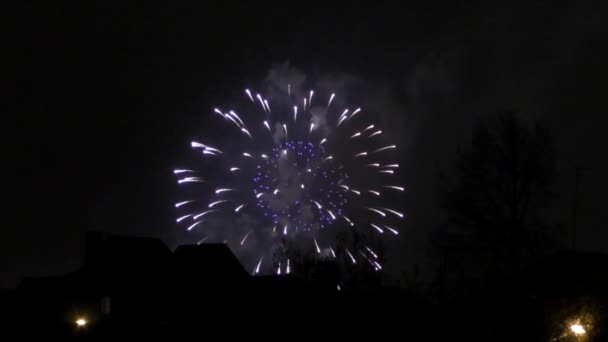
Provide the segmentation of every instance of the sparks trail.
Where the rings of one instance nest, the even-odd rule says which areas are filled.
[[[288,254],[276,259],[273,254],[277,246],[285,246],[291,241],[299,242],[320,256],[327,256],[356,265],[359,258],[375,270],[382,269],[376,253],[367,246],[363,249],[322,236],[323,231],[329,229],[344,229],[370,234],[389,232],[398,236],[405,214],[393,208],[383,196],[387,193],[403,192],[405,188],[390,181],[400,166],[390,159],[397,145],[383,145],[383,131],[367,120],[371,117],[363,108],[338,108],[341,99],[335,93],[325,96],[314,91],[298,92],[288,85],[287,99],[268,98],[249,89],[244,90],[245,107],[235,109],[213,108],[212,116],[226,123],[227,130],[220,141],[197,140],[190,143],[201,167],[177,167],[173,172],[181,189],[188,189],[188,197],[175,203],[177,225],[193,234],[193,242],[200,244],[207,242],[226,242],[254,274],[263,273],[288,274],[298,269],[290,263]],[[317,113],[323,113],[323,120],[318,121]]]

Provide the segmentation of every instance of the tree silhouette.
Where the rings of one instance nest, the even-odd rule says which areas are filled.
[[[468,149],[458,151],[454,166],[447,170],[440,171],[439,178],[440,203],[446,214],[449,224],[468,234],[475,244],[480,245],[491,253],[493,257],[507,261],[513,267],[519,267],[523,258],[538,249],[547,227],[542,218],[542,209],[550,203],[552,185],[554,178],[554,161],[552,143],[549,134],[539,122],[527,123],[512,113],[507,113],[486,121],[479,121],[474,129],[472,144]]]

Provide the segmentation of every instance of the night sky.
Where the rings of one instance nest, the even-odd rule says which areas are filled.
[[[112,233],[158,236],[172,246],[182,242],[183,234],[175,229],[173,204],[177,196],[171,169],[185,159],[191,137],[205,135],[213,107],[241,96],[243,88],[263,84],[271,70],[282,67],[305,74],[310,81],[329,78],[356,94],[362,106],[375,109],[390,138],[400,143],[401,181],[409,190],[402,205],[409,217],[400,239],[391,242],[391,269],[406,269],[414,263],[426,264],[429,255],[428,234],[441,224],[433,187],[435,170],[451,161],[458,145],[468,144],[474,121],[509,109],[527,119],[544,121],[554,135],[558,161],[557,195],[550,220],[558,225],[569,226],[576,167],[581,170],[578,249],[608,252],[608,211],[604,209],[608,170],[606,130],[608,107],[605,86],[608,75],[606,8],[526,6],[481,3],[448,7],[429,1],[393,8],[385,6],[335,6],[285,2],[279,5],[198,2],[190,6],[139,6],[123,2],[74,5],[21,3],[6,9],[11,29],[2,51],[10,57],[4,64],[3,158],[3,222],[0,228],[0,288],[15,286],[22,276],[56,274],[76,268],[82,262],[83,232],[94,229]]]

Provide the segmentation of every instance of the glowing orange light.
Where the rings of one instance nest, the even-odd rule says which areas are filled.
[[[579,324],[574,324],[570,326],[570,330],[576,335],[582,335],[586,333],[586,332],[583,326]]]
[[[84,318],[81,317],[76,319],[75,323],[78,327],[82,327],[86,326],[87,322],[88,321]]]

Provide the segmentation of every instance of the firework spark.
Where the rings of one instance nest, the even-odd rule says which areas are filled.
[[[356,260],[352,254],[348,249],[345,249],[346,252],[350,258],[353,264],[356,264]]]
[[[335,93],[332,93],[328,102],[327,106],[328,108],[331,104],[335,96]]]
[[[175,207],[178,208],[185,205],[189,203],[196,202],[193,200],[189,200],[187,201],[183,201],[175,204]]]
[[[244,256],[253,274],[265,273],[290,274],[294,267],[287,256],[276,259],[273,255],[274,246],[283,246],[288,240],[304,240],[320,257],[329,256],[337,260],[344,259],[355,265],[361,256],[376,270],[382,270],[378,254],[365,245],[365,250],[328,240],[321,234],[324,229],[344,229],[349,226],[349,231],[370,225],[376,231],[382,234],[386,230],[398,236],[399,231],[395,228],[405,216],[401,211],[385,208],[384,189],[404,191],[405,187],[394,185],[382,185],[387,174],[394,174],[400,166],[389,159],[396,145],[377,145],[383,131],[365,120],[370,116],[361,114],[362,109],[339,108],[335,93],[325,96],[312,90],[303,92],[287,86],[287,99],[265,97],[246,88],[243,95],[250,107],[231,110],[213,108],[213,117],[220,117],[235,134],[225,132],[226,140],[218,142],[191,141],[190,145],[201,157],[202,167],[181,167],[173,170],[179,184],[192,188],[188,199],[176,203],[176,223],[195,235],[197,245],[209,241],[225,241],[240,256],[238,247],[256,254]],[[321,121],[314,115],[321,102],[325,116]],[[198,191],[200,195],[193,197],[191,191]],[[262,263],[265,258],[274,261]],[[374,223],[368,223],[373,216]]]
[[[386,225],[384,225],[385,228],[393,233],[393,234],[398,235],[399,235],[399,232],[397,230]]]
[[[405,215],[404,214],[394,210],[386,208],[381,208],[401,218],[404,218]]]
[[[177,169],[173,171],[175,175],[176,174],[187,173],[191,173],[195,171],[192,170],[184,169]]]
[[[384,233],[384,230],[377,225],[375,224],[371,224],[371,226],[379,232],[382,233]]]
[[[192,214],[189,214],[182,216],[176,219],[176,222],[179,223],[186,219],[187,219],[187,218],[192,216]]]
[[[198,218],[206,215],[216,211],[217,210],[208,210],[206,211],[205,211],[201,213],[194,216],[193,215],[193,220],[197,220]]]
[[[197,222],[196,222],[188,227],[187,230],[189,231],[191,230],[198,225],[204,221],[199,221]]]

